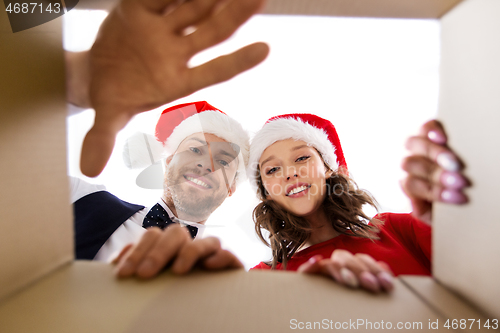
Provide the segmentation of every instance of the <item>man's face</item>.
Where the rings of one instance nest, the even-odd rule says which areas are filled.
[[[186,138],[179,146],[174,155],[168,158],[166,162],[166,170],[164,180],[164,190],[166,199],[174,204],[178,218],[194,221],[204,221],[223,202],[230,192],[234,191],[234,182],[238,165],[238,159],[239,147],[212,134],[196,133]]]

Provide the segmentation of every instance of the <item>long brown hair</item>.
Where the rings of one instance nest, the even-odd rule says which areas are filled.
[[[347,171],[340,169],[333,173],[326,181],[326,197],[321,207],[329,217],[333,228],[341,234],[372,239],[378,239],[378,227],[382,222],[378,220],[369,218],[362,210],[363,205],[368,204],[377,208],[375,199],[367,191],[359,189],[354,181],[347,176]],[[275,269],[279,261],[286,270],[287,262],[304,243],[309,238],[312,229],[305,218],[293,215],[271,200],[266,199],[266,192],[259,174],[257,178],[258,188],[258,195],[262,202],[257,205],[253,212],[253,219],[255,223],[255,229],[260,239],[272,249],[272,260],[269,264]],[[266,230],[270,233],[268,242],[261,231]]]

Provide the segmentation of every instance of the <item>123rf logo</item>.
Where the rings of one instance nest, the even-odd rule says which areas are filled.
[[[75,7],[79,0],[29,0],[22,2],[24,0],[4,0],[5,9],[8,16],[13,33],[25,30],[43,24],[61,16]]]

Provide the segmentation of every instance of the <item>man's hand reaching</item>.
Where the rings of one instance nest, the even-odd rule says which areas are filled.
[[[264,0],[190,0],[182,2],[171,0],[122,0],[104,21],[89,55],[88,63],[90,75],[89,95],[91,105],[96,111],[95,123],[84,140],[81,159],[81,171],[88,176],[97,176],[104,168],[113,149],[116,135],[134,115],[160,106],[190,94],[200,89],[229,79],[240,73],[253,67],[265,59],[269,51],[268,46],[262,42],[249,45],[228,55],[222,56],[194,68],[188,67],[188,61],[196,54],[227,39],[247,20],[262,7]]]
[[[116,276],[122,278],[132,276],[136,276],[140,278],[146,279],[154,277],[164,268],[171,263],[171,270],[176,274],[184,274],[189,272],[197,265],[209,270],[215,270],[233,268],[243,268],[243,264],[230,252],[221,248],[220,242],[217,238],[211,237],[200,239],[192,240],[187,230],[179,225],[174,225],[162,230],[155,227],[149,228],[137,244],[131,244],[125,247],[113,262],[117,264],[115,272]]]

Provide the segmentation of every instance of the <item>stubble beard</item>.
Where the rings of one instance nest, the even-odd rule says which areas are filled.
[[[174,205],[178,218],[195,222],[205,221],[216,208],[222,204],[228,194],[226,188],[221,188],[218,181],[212,181],[212,188],[208,190],[197,189],[186,184],[181,185],[187,181],[183,175],[187,173],[195,174],[201,176],[200,172],[196,169],[184,168],[177,170],[173,168],[168,168],[164,180],[164,197]],[[216,180],[217,177],[214,175],[210,178]]]

